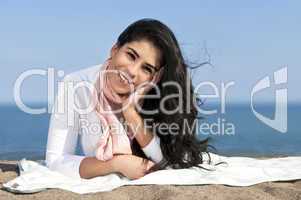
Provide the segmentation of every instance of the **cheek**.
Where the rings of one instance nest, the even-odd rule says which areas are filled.
[[[110,73],[108,76],[109,80],[114,84],[117,83],[118,79],[117,74],[115,73]]]
[[[110,66],[110,68],[109,69],[114,71],[115,70],[120,70],[120,63],[119,65],[118,60],[114,59],[112,59],[109,64]],[[111,81],[116,82],[118,80],[118,76],[116,72],[110,72],[109,74],[108,72],[108,77]]]
[[[114,67],[116,67],[117,70],[119,70],[119,68],[128,63],[128,59],[123,54],[119,53],[117,54],[112,58],[111,62]]]
[[[141,84],[145,82],[150,82],[152,80],[152,76],[151,78],[148,74],[143,73],[145,72],[140,72],[138,75],[138,80],[139,84]]]
[[[152,76],[146,72],[142,69],[138,70],[140,71],[139,74],[140,79],[139,77],[139,79],[143,82],[147,81],[151,81],[153,77],[154,76]]]

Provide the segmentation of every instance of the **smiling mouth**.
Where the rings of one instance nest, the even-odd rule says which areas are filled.
[[[132,81],[126,77],[123,73],[119,72],[118,71],[119,82],[124,85],[128,86],[130,89],[130,84],[132,84]],[[117,95],[124,99],[125,98],[126,98],[130,95],[130,91],[129,91],[125,93],[116,93]]]
[[[132,84],[132,81],[122,73],[120,72],[118,72],[118,75],[121,83],[125,84],[129,84],[127,85]]]

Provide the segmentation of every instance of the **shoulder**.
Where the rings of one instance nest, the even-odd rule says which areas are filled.
[[[63,89],[68,93],[70,92],[71,94],[71,99],[67,98],[68,101],[72,101],[71,103],[72,105],[75,101],[76,102],[76,106],[81,109],[88,108],[90,104],[90,99],[93,98],[91,89],[95,89],[93,87],[96,80],[103,64],[100,64],[96,65],[81,69],[68,74],[63,79],[64,85]]]

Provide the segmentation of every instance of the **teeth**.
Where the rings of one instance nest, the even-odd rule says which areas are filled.
[[[122,75],[121,74],[121,78],[126,81],[126,78]]]
[[[119,75],[121,79],[124,83],[127,83],[128,82],[126,78],[120,73],[119,74]]]
[[[119,72],[118,74],[122,82],[126,84],[133,84],[133,81],[132,80],[127,78],[128,77],[123,74]]]

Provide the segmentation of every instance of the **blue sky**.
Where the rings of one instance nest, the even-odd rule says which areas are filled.
[[[193,81],[196,85],[201,81],[212,81],[219,85],[223,82],[235,81],[235,85],[228,90],[228,101],[235,102],[249,102],[251,89],[257,81],[283,67],[288,67],[288,99],[292,102],[301,102],[300,84],[301,64],[300,58],[301,46],[301,26],[300,1],[188,1],[130,1],[121,1],[117,2],[101,1],[18,1],[1,0],[0,5],[0,45],[1,91],[0,102],[13,102],[13,90],[14,82],[21,73],[29,69],[53,67],[57,70],[63,70],[67,73],[101,63],[107,58],[109,50],[122,30],[128,25],[136,20],[147,17],[160,20],[168,25],[174,32],[180,44],[186,58],[191,61],[201,61],[207,58],[203,49],[205,45],[211,56],[211,60],[214,68],[207,66],[194,71]],[[24,101],[33,102],[45,101],[47,97],[46,78],[36,76],[26,80],[22,88],[22,97]],[[274,97],[273,86],[258,97],[259,101],[272,101]]]

